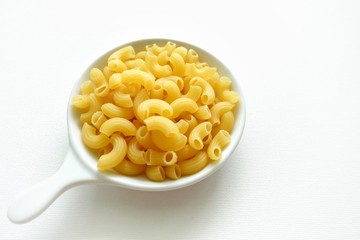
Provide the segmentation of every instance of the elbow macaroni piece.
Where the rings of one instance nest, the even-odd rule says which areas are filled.
[[[188,140],[191,147],[197,150],[201,150],[203,148],[204,144],[204,140],[210,133],[211,135],[212,126],[210,122],[203,122],[196,126],[191,132]]]
[[[81,131],[81,137],[85,146],[96,151],[98,155],[97,169],[104,171],[111,170],[126,176],[135,176],[143,174],[150,180],[160,182],[166,179],[176,180],[182,177],[199,172],[211,161],[216,161],[220,159],[224,148],[230,143],[230,134],[235,122],[233,107],[241,102],[238,94],[231,89],[231,81],[228,77],[220,75],[215,68],[203,61],[197,52],[169,41],[163,46],[155,44],[147,45],[144,50],[136,52],[132,46],[123,47],[110,54],[105,65],[92,68],[89,72],[89,79],[81,84],[79,94],[72,97],[72,105],[78,112],[82,126]]]
[[[230,143],[231,139],[231,138],[230,134],[226,131],[224,130],[220,130],[215,136],[210,143],[208,148],[207,151],[209,158],[213,160],[218,160],[221,158],[222,150],[226,145]]]
[[[111,151],[108,153],[101,156],[98,161],[98,165],[97,166],[99,170],[107,170],[112,168],[116,166],[123,160],[126,155],[127,149],[127,144],[124,138],[117,134],[115,134],[111,136],[111,143],[113,147]]]

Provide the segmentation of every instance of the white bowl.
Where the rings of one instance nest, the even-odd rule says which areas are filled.
[[[33,219],[39,215],[60,195],[69,188],[80,185],[89,183],[98,184],[108,184],[136,190],[149,191],[161,191],[172,190],[182,188],[198,182],[209,176],[222,167],[231,154],[237,146],[242,135],[245,123],[245,103],[243,94],[240,87],[240,83],[225,65],[215,57],[206,51],[198,47],[185,42],[169,39],[144,39],[123,44],[109,51],[101,56],[90,65],[84,72],[77,81],[71,93],[70,99],[79,92],[81,84],[88,79],[90,69],[94,67],[102,68],[106,65],[108,56],[117,49],[130,45],[132,45],[136,51],[144,50],[146,45],[156,43],[161,46],[166,44],[169,41],[176,43],[177,46],[183,46],[189,49],[193,49],[199,54],[200,60],[206,62],[211,66],[216,68],[221,76],[225,75],[232,79],[232,89],[240,94],[240,100],[235,109],[235,124],[231,134],[231,143],[222,151],[222,158],[218,161],[208,164],[204,169],[199,172],[189,176],[184,176],[177,180],[166,180],[162,182],[154,182],[149,180],[143,176],[131,177],[109,172],[101,172],[97,170],[97,159],[84,145],[81,139],[81,131],[78,114],[73,109],[69,100],[67,119],[68,125],[70,144],[68,153],[61,168],[51,177],[41,182],[17,197],[8,210],[8,216],[10,220],[16,223],[24,223]]]

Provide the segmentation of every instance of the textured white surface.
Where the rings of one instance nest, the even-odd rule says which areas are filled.
[[[1,134],[0,239],[268,239],[360,239],[360,233],[360,30],[359,1],[264,1],[213,1],[203,8],[204,1],[182,1],[171,3],[164,1],[13,1],[0,1],[0,118]],[[202,47],[215,55],[227,65],[239,79],[247,101],[247,121],[243,138],[233,156],[220,171],[200,183],[180,190],[156,193],[133,191],[114,187],[92,186],[79,187],[66,192],[40,217],[25,225],[11,224],[6,216],[7,207],[17,194],[36,183],[52,175],[60,166],[67,150],[66,106],[73,83],[89,63],[103,52],[124,42],[150,37],[173,38],[189,42]]]

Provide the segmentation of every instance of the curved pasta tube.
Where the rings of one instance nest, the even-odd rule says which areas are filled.
[[[152,149],[148,149],[145,154],[146,164],[149,165],[166,166],[170,166],[176,163],[177,161],[177,156],[175,152],[173,151],[156,151]]]
[[[187,131],[189,127],[189,123],[185,120],[184,119],[180,119],[176,124],[178,128],[180,133],[183,134],[185,134]]]
[[[149,99],[149,97],[146,90],[145,89],[141,89],[135,97],[133,101],[133,108],[136,109],[137,109],[142,102]],[[134,111],[136,117],[138,118],[136,111]]]
[[[181,149],[185,146],[187,142],[187,138],[185,135],[181,134],[175,135],[170,137],[166,137],[162,132],[158,131],[152,131],[151,134],[151,138],[153,143],[160,149],[164,151],[177,151]]]
[[[172,74],[172,70],[170,66],[168,65],[161,65],[159,64],[157,56],[150,52],[147,52],[146,57],[145,55],[145,60],[147,68],[153,73],[155,77],[159,78],[169,76]]]
[[[192,115],[187,115],[185,116],[184,116],[183,120],[184,120],[189,123],[189,126],[187,132],[184,134],[188,136],[193,129],[198,125],[198,120]]]
[[[94,113],[91,118],[91,124],[97,128],[98,129],[100,129],[101,126],[107,119],[103,112],[102,111],[98,111]]]
[[[198,68],[196,64],[192,63],[186,63],[185,66],[185,75],[188,76],[197,76],[202,78],[207,81],[209,80],[216,74],[217,70],[216,68],[206,66],[201,68]]]
[[[89,123],[91,122],[91,118],[93,114],[94,113],[99,110],[100,110],[101,104],[100,100],[98,99],[94,93],[91,93],[89,96],[90,105],[89,106],[88,110],[80,115],[80,121],[83,123],[87,122]]]
[[[221,116],[220,123],[218,126],[214,127],[211,134],[215,136],[220,130],[224,130],[230,133],[232,130],[235,120],[234,114],[232,111],[228,111]]]
[[[195,149],[200,150],[204,147],[203,139],[211,133],[212,127],[211,123],[209,122],[203,122],[196,126],[190,133],[188,141],[190,146]]]
[[[194,114],[193,112],[193,116],[200,120],[207,120],[211,118],[211,112],[208,106],[209,105],[201,105],[203,106],[199,106],[198,111],[197,110]]]
[[[138,69],[142,70],[140,69],[145,65],[145,61],[142,59],[137,58],[133,60],[129,60],[125,62],[125,64],[128,70],[129,69]]]
[[[121,60],[119,59],[116,59],[112,60],[108,62],[108,66],[111,71],[116,73],[120,73],[126,70],[127,68],[126,64]]]
[[[181,91],[183,89],[184,85],[184,81],[181,77],[177,76],[168,76],[166,77],[157,79],[155,82],[155,86],[156,85],[162,86],[163,83],[167,81],[169,81],[173,82],[177,85],[179,90]]]
[[[92,82],[93,81],[88,80],[84,81],[81,85],[80,90],[80,94],[83,95],[88,95],[94,92],[95,88],[94,90],[94,86]]]
[[[110,70],[111,69],[107,66],[106,65],[103,69],[103,73],[107,81],[107,83],[109,79],[114,72]]]
[[[193,148],[188,144],[186,144],[183,148],[177,151],[176,152],[178,156],[178,161],[181,161],[189,159],[196,155],[199,151],[199,150]]]
[[[164,100],[169,103],[170,103],[177,99],[181,97],[181,94],[180,89],[179,89],[177,84],[171,81],[166,81],[162,84],[162,88],[165,96]]]
[[[103,112],[107,117],[112,118],[124,118],[130,120],[134,117],[134,113],[132,108],[122,108],[112,103],[106,103],[101,106],[102,113]]]
[[[114,89],[120,88],[124,88],[125,87],[122,82],[121,73],[115,73],[111,75],[109,79],[109,88],[113,90]]]
[[[200,86],[190,86],[188,92],[184,95],[183,96],[183,97],[191,99],[195,101],[195,103],[199,99],[201,95],[203,90],[202,89]]]
[[[82,140],[87,147],[94,149],[98,149],[102,148],[106,146],[110,143],[110,139],[106,135],[102,133],[96,134],[96,128],[87,123],[83,123],[81,134]]]
[[[124,47],[116,51],[109,56],[108,61],[109,63],[112,60],[119,60],[124,61],[135,58],[135,51],[133,47],[131,46],[126,46],[128,47]]]
[[[108,153],[103,155],[99,158],[97,166],[99,170],[107,170],[112,168],[116,166],[125,158],[127,150],[127,144],[124,138],[117,134],[115,134],[111,136],[111,143],[113,147],[111,151]]]
[[[182,112],[186,112],[193,113],[197,111],[198,110],[198,106],[196,102],[194,100],[187,98],[179,98],[175,100],[169,105],[171,106],[173,110],[173,114],[172,117],[175,118],[179,116]]]
[[[212,87],[208,82],[203,79],[199,77],[193,77],[190,81],[190,86],[200,86],[202,89],[203,90],[200,98],[200,101],[204,104],[208,105],[213,103],[215,98],[215,93]]]
[[[218,98],[223,101],[227,101],[233,103],[233,104],[237,103],[240,99],[239,95],[234,91],[231,91],[230,89],[232,81],[227,77],[220,77],[218,81],[214,81],[212,84],[214,87],[215,92]]]
[[[97,68],[92,68],[90,71],[90,79],[92,80],[96,87],[94,91],[94,92],[97,96],[104,97],[108,95],[110,90],[105,76],[101,70]]]
[[[231,111],[234,106],[232,103],[228,102],[219,102],[212,106],[210,110],[211,112],[211,116],[210,121],[213,125],[214,127],[219,125],[220,123],[220,117],[225,113],[229,111]]]
[[[189,49],[186,56],[186,62],[189,63],[195,63],[199,62],[199,58],[198,53],[194,50],[193,49]]]
[[[135,137],[133,137],[128,144],[128,147],[127,156],[131,162],[135,163],[136,164],[145,164],[146,162],[145,155],[145,151],[143,151],[141,146],[137,141]]]
[[[190,175],[200,171],[201,170],[208,164],[209,157],[208,156],[205,151],[199,151],[195,156],[190,159],[178,162],[177,164],[178,164],[181,170],[182,175],[187,176],[185,175]]]
[[[162,100],[156,99],[150,99],[146,100],[141,103],[140,104],[137,109],[137,115],[141,120],[145,120],[147,118],[152,114],[158,114],[164,117],[168,118],[172,116],[173,112],[173,110],[171,106],[166,102]]]
[[[86,95],[76,95],[72,97],[72,105],[76,108],[81,110],[88,109],[90,106],[90,101],[88,96]]]
[[[101,132],[108,136],[111,136],[113,133],[118,132],[122,133],[125,136],[135,136],[137,130],[133,123],[128,120],[124,118],[120,118],[116,117],[107,120],[102,124],[100,128],[100,132]]]
[[[185,62],[182,56],[179,54],[175,52],[176,53],[172,53],[169,59],[170,64],[172,68],[172,75],[180,76],[181,77],[184,75],[185,71]]]
[[[146,90],[150,90],[153,89],[155,82],[155,77],[150,73],[146,72],[136,69],[131,69],[129,70],[125,70],[125,71],[121,73],[121,83],[123,83],[125,85],[137,84],[141,84]]]
[[[114,101],[117,106],[127,108],[133,107],[133,101],[130,95],[131,94],[127,94],[120,91],[114,91],[113,98]]]
[[[168,52],[166,51],[162,51],[162,52],[158,54],[157,58],[159,65],[161,65],[162,66],[167,64],[169,60]]]
[[[165,176],[166,177],[164,168],[161,166],[146,166],[145,173],[146,177],[151,180],[154,181],[160,182],[165,180]]]
[[[161,150],[153,143],[151,136],[151,135],[146,126],[142,126],[138,128],[136,134],[136,139],[139,144],[143,147],[147,149]]]
[[[186,56],[188,51],[185,47],[180,46],[180,47],[175,48],[172,53],[172,54],[176,53],[180,55],[184,60],[186,60]]]
[[[171,137],[175,136],[179,134],[179,130],[174,122],[173,123],[170,119],[160,116],[152,116],[144,120],[148,130],[151,131],[156,130],[161,132],[167,137]]]
[[[169,166],[166,166],[165,169],[165,173],[166,177],[168,177],[170,179],[175,180],[180,178],[181,176],[181,171],[180,167],[176,164],[173,165]]]
[[[126,159],[122,160],[117,166],[114,167],[114,170],[119,173],[128,176],[136,176],[142,174],[145,170],[145,164],[136,164]]]
[[[229,144],[231,140],[231,136],[230,135],[227,131],[223,130],[220,130],[215,136],[210,143],[207,150],[207,153],[210,159],[214,160],[218,160],[221,158],[222,150],[225,146]]]

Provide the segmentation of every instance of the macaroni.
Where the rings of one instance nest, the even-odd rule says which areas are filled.
[[[136,52],[132,46],[123,47],[110,54],[105,64],[91,69],[89,73],[89,79],[81,84],[79,94],[71,98],[74,109],[78,111],[81,125],[81,137],[85,146],[94,150],[98,155],[97,168],[103,171],[114,171],[123,175],[130,176],[145,175],[149,180],[161,182],[167,179],[175,180],[185,176],[199,172],[211,161],[216,161],[220,159],[224,148],[228,145],[231,139],[230,135],[235,121],[233,107],[241,102],[238,94],[231,89],[231,81],[228,77],[220,75],[215,68],[203,61],[197,52],[169,41],[162,46],[155,44],[147,45],[144,50]]]
[[[231,138],[230,134],[226,131],[224,130],[220,130],[215,136],[210,143],[207,151],[209,158],[213,160],[218,160],[221,158],[222,150],[226,145],[230,143],[231,139]]]

